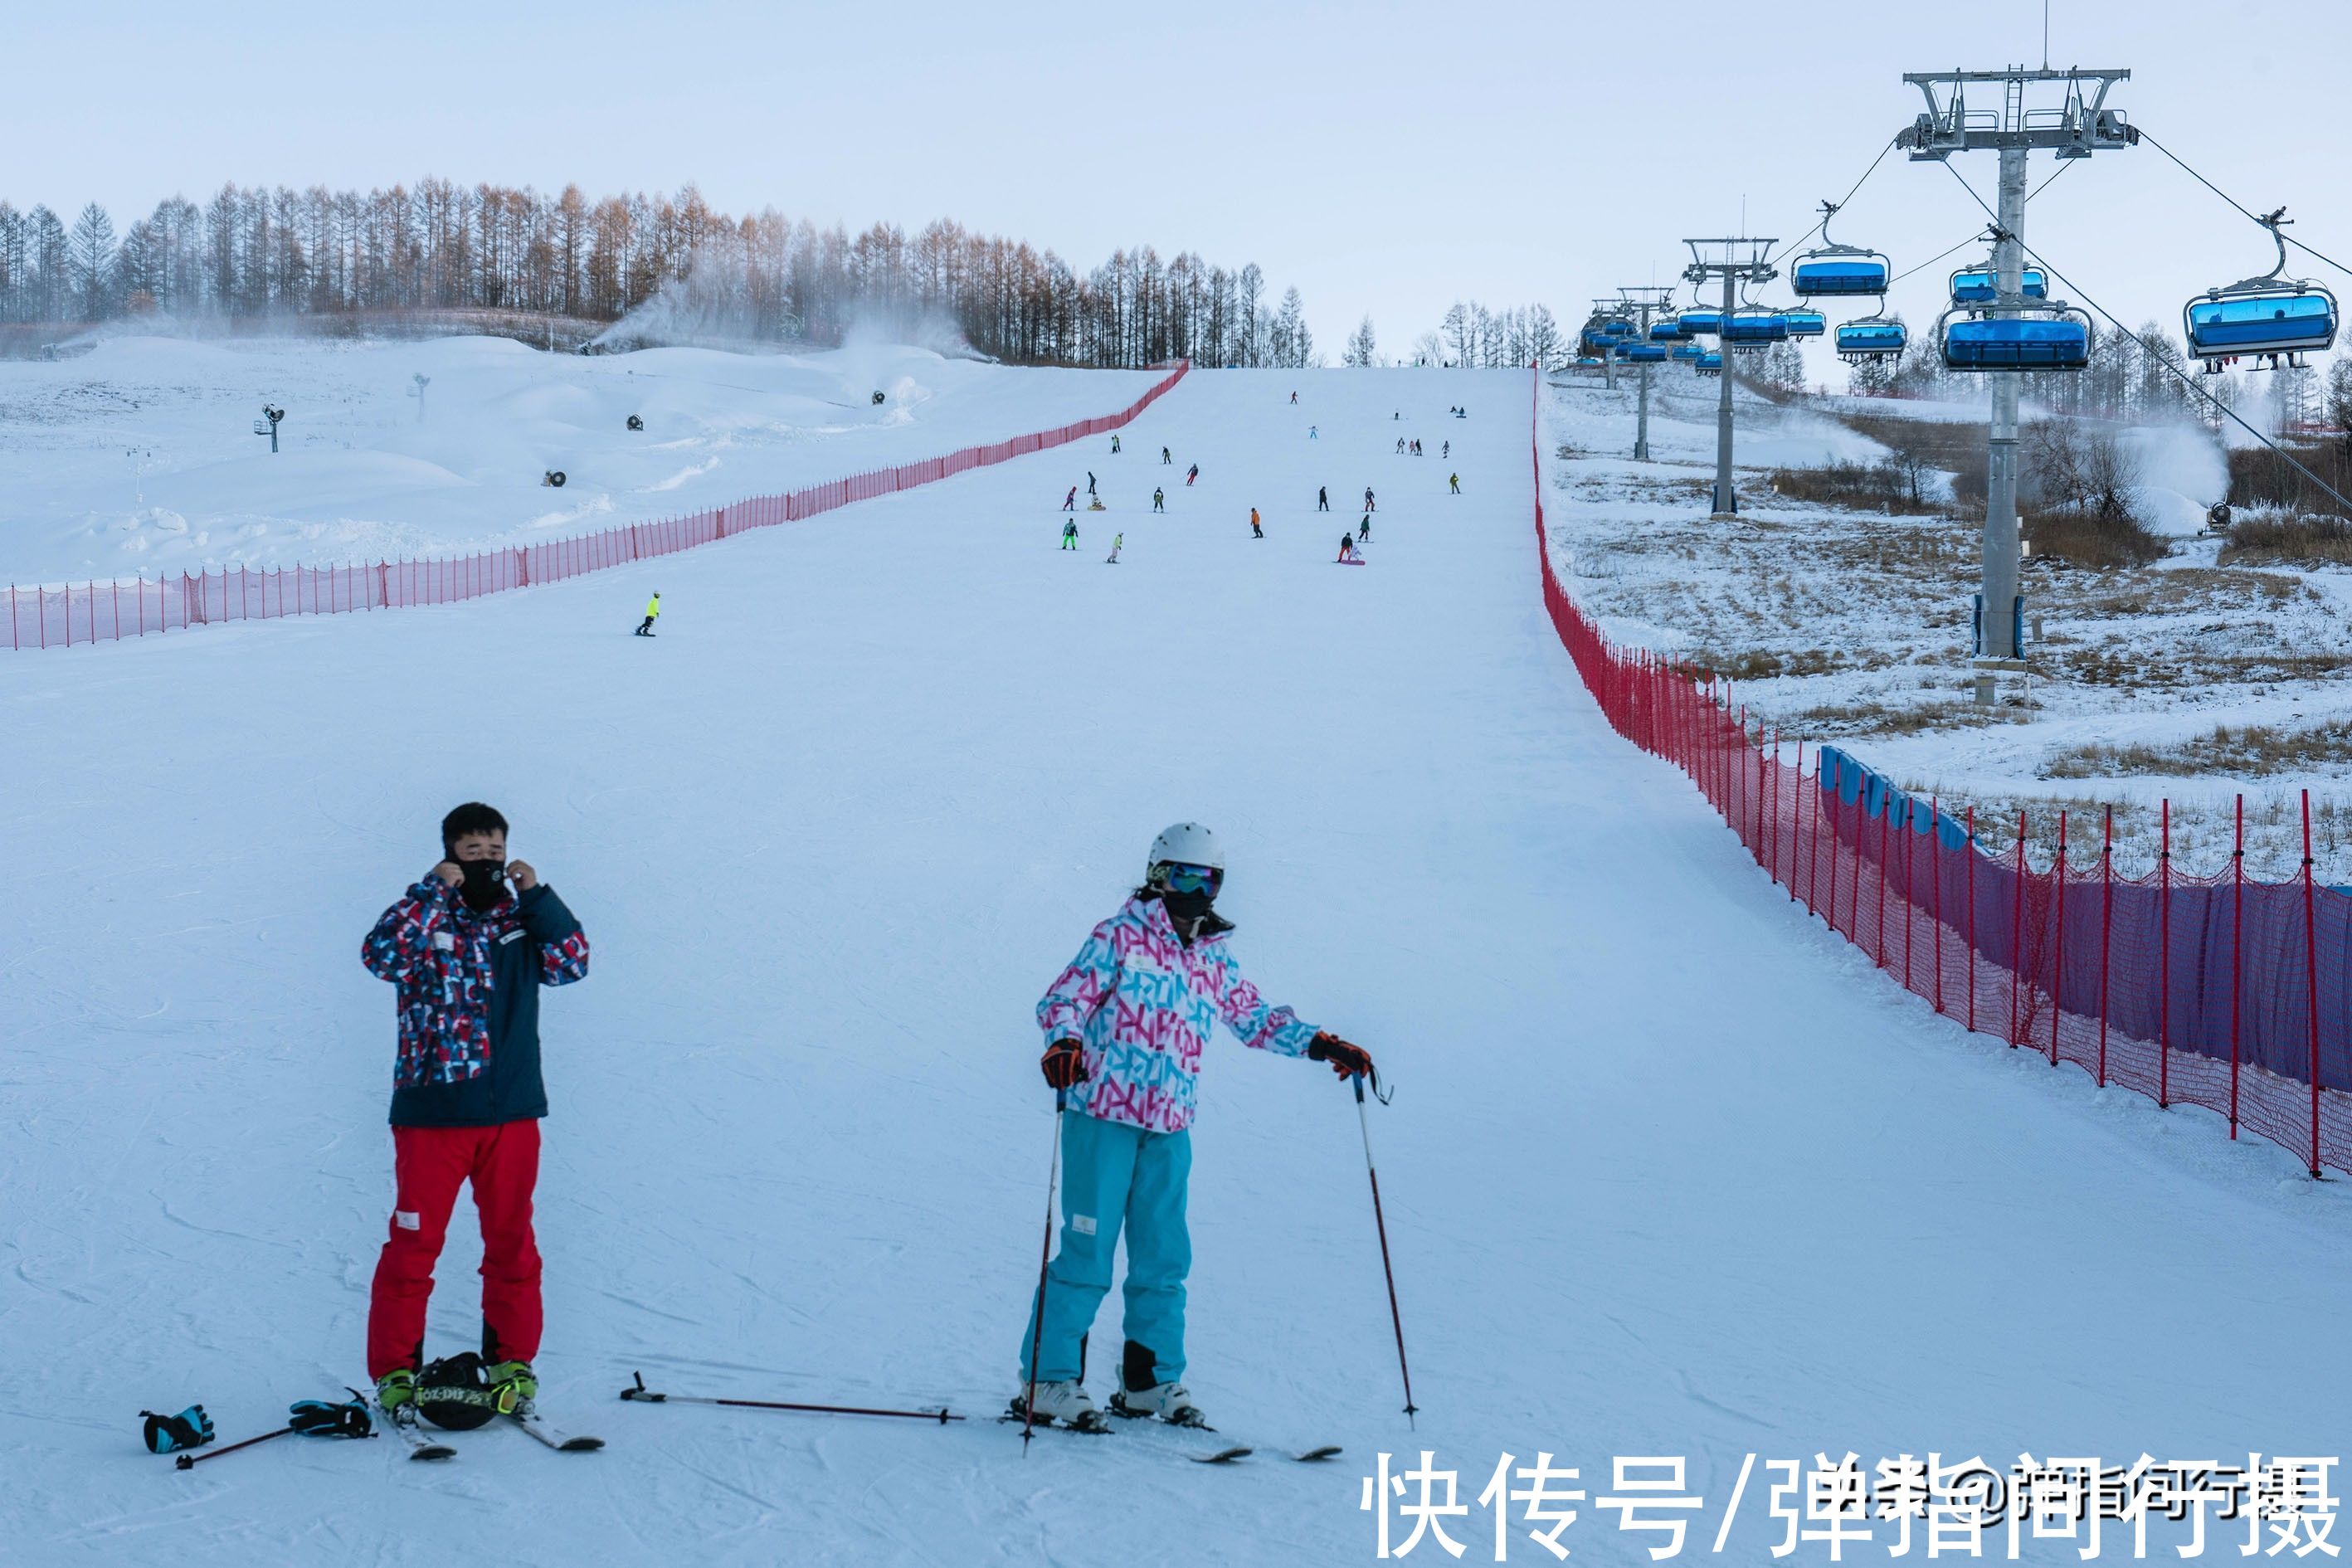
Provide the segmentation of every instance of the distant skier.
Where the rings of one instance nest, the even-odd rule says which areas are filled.
[[[1259,511],[1254,506],[1250,511],[1250,523],[1254,538],[1261,539],[1264,537]]]
[[[1450,493],[1457,495],[1461,493],[1458,472],[1449,476]]]
[[[1291,405],[1296,405],[1298,400],[1297,392],[1294,389],[1289,395],[1289,401]]]
[[[1400,437],[1397,440],[1395,448],[1396,454],[1402,455],[1407,450],[1407,443],[1405,437]]]
[[[1111,436],[1110,444],[1110,451],[1116,455],[1121,451],[1120,439],[1119,436],[1115,433]]]
[[[1087,474],[1087,491],[1091,499],[1097,494],[1096,476],[1090,469]]]
[[[1156,487],[1153,495],[1153,510],[1157,512],[1164,512],[1164,490]]]
[[[1076,491],[1076,488],[1074,484],[1066,494],[1064,505],[1060,510],[1066,511],[1075,511],[1075,505]]]
[[[397,987],[398,1045],[391,1109],[395,1187],[387,1236],[373,1275],[365,1355],[380,1407],[397,1423],[413,1424],[434,1269],[460,1186],[470,1184],[483,1239],[482,1341],[491,1398],[501,1412],[526,1411],[538,1392],[532,1365],[542,1335],[541,1265],[530,1222],[546,1101],[537,1025],[540,989],[585,978],[590,947],[579,921],[527,862],[506,859],[508,823],[489,805],[467,802],[441,821],[442,858],[383,914],[362,943],[362,961],[370,972]]]
[[[1123,543],[1123,532],[1116,533],[1109,555],[1107,559],[1107,563],[1118,563],[1118,558]]]
[[[1021,1384],[1011,1408],[1042,1422],[1097,1430],[1107,1424],[1083,1387],[1083,1344],[1109,1286],[1122,1229],[1127,1251],[1123,1341],[1111,1410],[1184,1425],[1201,1425],[1202,1412],[1184,1384],[1184,1287],[1192,1253],[1185,1215],[1201,1054],[1218,1018],[1247,1047],[1328,1063],[1341,1079],[1378,1076],[1367,1052],[1265,1002],[1240,972],[1224,942],[1233,925],[1213,911],[1223,881],[1223,854],[1209,828],[1186,822],[1164,830],[1150,847],[1146,878],[1114,915],[1101,922],[1039,1003],[1036,1015],[1048,1046],[1039,1062],[1047,1084],[1071,1099],[1060,1124],[1064,1221],[1058,1247],[1019,1344]]]
[[[1065,525],[1061,537],[1061,549],[1074,551],[1077,548],[1078,530],[1074,519]]]
[[[1450,459],[1450,440],[1442,443],[1441,458]]]
[[[661,613],[658,595],[656,591],[652,595],[646,608],[643,620],[633,635],[648,637],[656,635],[653,628]]]
[[[1169,447],[1162,446],[1162,465],[1169,465],[1172,463],[1172,458]]]
[[[1319,438],[1319,435],[1318,427],[1314,425],[1310,425],[1309,438],[1311,440]]]
[[[1357,536],[1360,542],[1369,542],[1371,517],[1370,513],[1366,513],[1360,521]]]
[[[1328,511],[1328,487],[1318,487],[1318,511]]]
[[[1363,510],[1368,513],[1376,510],[1373,490],[1370,487],[1367,487],[1364,495]]]
[[[1185,482],[1188,488],[1192,487],[1197,479],[1200,470],[1197,463],[1190,467],[1187,473]]]
[[[1466,419],[1466,405],[1454,409],[1454,416],[1458,419]]]

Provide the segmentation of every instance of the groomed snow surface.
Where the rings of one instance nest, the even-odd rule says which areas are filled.
[[[1766,1460],[1901,1454],[2210,1458],[2338,1452],[2351,1360],[2347,1200],[2273,1150],[1960,1033],[1802,917],[1673,772],[1612,738],[1548,627],[1536,588],[1527,376],[1498,372],[1196,373],[1129,429],[1121,457],[1090,442],[656,563],[452,607],[231,627],[0,661],[10,792],[0,842],[14,893],[0,918],[0,1556],[27,1563],[1362,1563],[1374,1559],[1361,1483],[1381,1452],[1459,1471],[1465,1561],[1491,1561],[1494,1520],[1474,1501],[1503,1452],[1577,1466],[1597,1499],[1615,1456],[1687,1455],[1693,1559],[1767,1561]],[[367,1283],[391,1205],[392,997],[356,961],[373,918],[436,858],[438,815],[478,796],[510,816],[513,843],[585,921],[594,968],[542,1011],[551,1105],[538,1212],[549,1309],[542,1405],[609,1447],[559,1457],[505,1429],[462,1436],[454,1464],[414,1465],[400,1446],[284,1440],[181,1474],[139,1447],[137,1411],[205,1403],[227,1441],[360,1379]],[[1353,1103],[1321,1067],[1213,1046],[1195,1136],[1190,1384],[1228,1435],[1264,1447],[1341,1442],[1336,1464],[1193,1468],[1168,1433],[1035,1439],[999,1425],[1036,1260],[1053,1121],[1031,1012],[1039,992],[1137,876],[1152,833],[1189,816],[1225,836],[1237,951],[1267,994],[1375,1051],[1396,1093],[1371,1115],[1420,1424],[1406,1427]],[[621,1404],[632,1371],[674,1393],[956,1408],[958,1426]],[[434,1353],[475,1342],[477,1244],[461,1204],[433,1307]],[[1654,1543],[1588,1500],[1564,1540],[1585,1563],[1642,1564]],[[1110,505],[1058,552],[1058,499],[1091,466]],[[1365,485],[1380,492],[1370,566],[1331,563]],[[1747,1455],[1759,1464],[1722,1558],[1708,1552]],[[1117,1295],[1096,1331],[1093,1386],[1108,1392]],[[1123,379],[1075,377],[1097,410],[1134,395]],[[655,641],[627,635],[654,588],[667,609]],[[2026,1541],[2030,1561],[2075,1562],[2075,1542]],[[1510,1561],[1552,1562],[1513,1521]]]

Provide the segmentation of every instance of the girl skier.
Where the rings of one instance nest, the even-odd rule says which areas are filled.
[[[1067,1097],[1060,1134],[1065,1179],[1061,1238],[1020,1344],[1022,1383],[1011,1414],[1095,1431],[1108,1425],[1084,1389],[1083,1343],[1111,1282],[1114,1251],[1124,1229],[1128,1252],[1122,1351],[1112,1413],[1200,1426],[1202,1415],[1182,1383],[1185,1283],[1192,1256],[1185,1215],[1199,1058],[1218,1018],[1247,1047],[1328,1063],[1340,1078],[1374,1072],[1367,1052],[1265,1002],[1240,972],[1224,942],[1233,926],[1212,910],[1222,885],[1223,857],[1213,833],[1195,822],[1166,828],[1151,845],[1145,880],[1113,916],[1100,923],[1037,1006],[1047,1046],[1040,1065],[1048,1084]]]

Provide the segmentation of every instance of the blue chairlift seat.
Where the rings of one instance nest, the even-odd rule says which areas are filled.
[[[1618,351],[1621,358],[1628,363],[1664,363],[1667,357],[1667,348],[1662,344],[1643,342],[1623,344]]]
[[[2184,313],[2189,353],[2210,363],[2242,355],[2297,354],[2326,351],[2333,343],[2339,322],[2336,302],[2330,292],[2313,284],[2254,293],[2210,295],[2189,302]]]
[[[1710,310],[1687,310],[1679,313],[1676,322],[1685,337],[1716,335],[1719,331],[1722,319],[1721,311]]]
[[[1722,353],[1718,351],[1705,351],[1694,363],[1694,367],[1699,374],[1721,374],[1723,362]]]
[[[1791,289],[1801,297],[1843,297],[1885,295],[1889,284],[1890,267],[1885,258],[1867,253],[1861,255],[1816,255],[1799,258],[1790,271]]]
[[[1997,274],[1990,266],[1959,269],[1950,277],[1950,300],[1953,304],[1983,304],[1994,302],[1997,298]],[[2047,279],[2042,268],[2023,268],[2021,273],[2021,293],[2025,300],[2047,299]]]
[[[1864,359],[1901,353],[1908,345],[1907,329],[1903,322],[1873,319],[1864,319],[1839,324],[1835,336],[1835,349],[1841,358],[1853,363]]]
[[[1790,335],[1789,320],[1786,315],[1777,310],[1738,310],[1723,321],[1719,334],[1722,342],[1737,345],[1769,343],[1786,341]]]
[[[1792,338],[1816,338],[1825,334],[1827,328],[1826,319],[1822,312],[1809,309],[1795,309],[1782,312],[1787,321],[1789,336]]]
[[[1963,372],[2080,371],[2088,365],[2091,332],[2086,320],[2070,313],[2062,316],[1966,318],[1948,321],[1941,331],[1943,360],[1948,369]]]
[[[1671,352],[1671,358],[1680,362],[1695,362],[1703,358],[1708,352],[1695,342],[1683,342],[1675,346]]]
[[[1670,318],[1651,323],[1646,335],[1651,342],[1671,343],[1682,341],[1686,335],[1682,330],[1677,319]]]

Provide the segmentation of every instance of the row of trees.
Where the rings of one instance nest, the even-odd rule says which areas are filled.
[[[88,323],[150,313],[229,320],[479,308],[614,322],[652,304],[669,330],[832,345],[862,323],[909,335],[958,335],[981,353],[1016,362],[1132,367],[1187,355],[1203,365],[1301,366],[1318,362],[1297,289],[1275,296],[1255,263],[1233,270],[1187,252],[1165,258],[1149,246],[1119,252],[1083,275],[1053,252],[940,219],[912,235],[883,223],[856,235],[765,210],[738,217],[713,209],[692,184],[674,196],[631,195],[588,200],[575,184],[558,194],[429,179],[366,192],[226,185],[202,205],[173,195],[119,233],[105,208],[91,202],[69,226],[44,205],[22,212],[0,201],[0,322]]]

